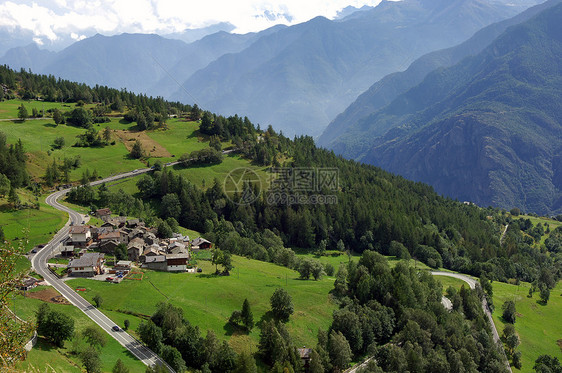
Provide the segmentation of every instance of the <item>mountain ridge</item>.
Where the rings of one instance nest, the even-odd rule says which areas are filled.
[[[471,38],[453,47],[428,53],[415,61],[404,71],[388,75],[375,83],[342,112],[336,116],[324,131],[317,141],[319,145],[327,147],[349,158],[358,158],[363,151],[357,149],[357,144],[347,147],[346,142],[352,139],[364,138],[365,134],[352,134],[353,127],[359,126],[360,122],[368,122],[370,114],[374,113],[379,109],[389,104],[398,96],[422,82],[423,78],[433,70],[440,67],[447,67],[459,62],[464,58],[477,53],[481,51],[510,26],[517,24],[529,19],[543,10],[561,1],[551,0],[542,4],[534,6],[511,18],[489,25],[475,33]]]
[[[560,168],[557,164],[562,147],[562,125],[558,118],[562,117],[561,90],[562,27],[557,24],[556,17],[562,16],[562,4],[558,4],[521,24],[510,27],[491,44],[476,56],[470,57],[451,67],[438,69],[429,74],[423,82],[397,98],[377,114],[378,121],[385,119],[396,124],[384,136],[380,137],[360,159],[417,181],[429,182],[440,193],[485,205],[489,204],[508,208],[515,207],[540,213],[554,213],[562,210]]]
[[[350,20],[331,21],[326,19],[316,18],[302,24],[296,25],[260,40],[241,52],[223,56],[192,75],[183,85],[187,90],[196,92],[200,105],[225,115],[230,115],[236,112],[244,112],[255,121],[282,130],[290,135],[297,133],[319,134],[326,125],[373,82],[387,74],[403,68],[417,57],[429,51],[453,45],[467,38],[481,27],[500,19],[507,17],[506,12],[515,10],[495,2],[490,3],[478,0],[465,0],[452,5],[447,2],[411,0],[399,2],[383,2],[373,9],[361,12]],[[461,24],[451,24],[450,19],[454,15],[460,19]],[[477,12],[478,17],[461,16]],[[439,4],[447,4],[445,11]],[[180,97],[180,91],[171,100]]]

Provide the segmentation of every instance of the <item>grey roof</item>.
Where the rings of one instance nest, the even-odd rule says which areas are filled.
[[[158,255],[154,256],[146,257],[145,263],[148,264],[148,263],[152,263],[165,262],[166,260],[166,256],[164,255]]]
[[[165,256],[167,260],[168,259],[189,259],[189,255],[185,253],[180,253],[182,254],[168,254]]]
[[[116,262],[116,266],[131,266],[132,262],[132,261],[123,260]]]
[[[71,260],[68,266],[69,268],[84,267],[92,267],[97,265],[98,259],[103,259],[104,255],[104,254],[95,252],[97,253],[87,253],[83,254],[80,258]]]
[[[82,234],[86,233],[90,231],[90,226],[84,225],[80,226],[72,226],[70,230],[70,234]]]
[[[203,243],[207,243],[211,244],[211,242],[201,237],[198,238],[193,240],[191,243],[194,246],[198,246],[202,244]]]

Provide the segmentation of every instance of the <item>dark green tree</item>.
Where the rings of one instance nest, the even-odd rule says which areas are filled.
[[[92,299],[96,308],[100,308],[103,303],[103,299],[100,294],[96,294]]]
[[[153,322],[150,319],[149,321],[140,323],[137,329],[139,335],[142,342],[155,352],[158,353],[161,351],[163,337],[161,328],[159,327]]]
[[[82,332],[82,336],[89,345],[96,348],[101,348],[105,346],[106,340],[105,333],[96,326],[87,326]]]
[[[144,157],[144,151],[141,142],[138,140],[136,140],[136,141],[131,149],[130,154],[131,157],[135,159],[139,159]]]
[[[3,197],[9,193],[10,191],[11,182],[10,181],[5,175],[0,173],[0,196]]]
[[[56,108],[53,112],[53,120],[56,125],[63,124],[64,124],[64,117],[60,110]]]
[[[56,149],[61,149],[63,148],[65,144],[65,140],[64,137],[60,136],[61,137],[56,137],[53,144],[53,148]]]
[[[541,301],[545,306],[548,302],[550,297],[550,290],[546,285],[542,284],[540,286],[540,297]]]
[[[78,127],[87,128],[91,126],[92,121],[90,113],[82,107],[77,107],[71,112],[70,116],[67,121],[70,124]]]
[[[21,121],[25,121],[29,116],[28,112],[26,108],[22,103],[18,108],[18,117]]]
[[[94,348],[90,346],[80,353],[80,358],[85,369],[87,373],[102,373],[101,360],[99,355],[99,351]]]
[[[515,303],[512,301],[506,301],[502,306],[502,316],[506,322],[514,324],[516,320],[516,310]]]
[[[168,363],[176,372],[181,373],[185,372],[186,368],[186,364],[181,355],[179,351],[174,347],[166,345],[163,345],[161,352],[162,359]]]
[[[69,340],[72,336],[74,332],[74,320],[66,315],[55,310],[51,310],[48,305],[42,304],[37,313],[37,330],[38,334],[42,335],[58,347],[63,347],[65,340]]]
[[[233,372],[234,373],[257,373],[257,368],[255,360],[251,355],[245,352],[244,352],[240,354],[239,354],[236,360],[236,367]]]
[[[250,304],[247,298],[246,298],[243,303],[241,313],[241,319],[243,324],[249,332],[253,329],[254,325],[253,313],[252,313],[251,309]]]
[[[290,296],[286,290],[282,288],[277,288],[274,292],[270,299],[270,303],[272,312],[274,317],[278,320],[283,321],[288,321],[289,317],[294,312],[294,308],[291,296]]]
[[[540,355],[535,361],[533,368],[537,373],[562,373],[562,367],[558,358],[553,356],[547,355]]]
[[[330,357],[331,363],[336,370],[341,371],[346,369],[351,361],[352,355],[351,349],[347,340],[341,332],[331,331],[328,342],[328,352]]]
[[[310,355],[310,360],[308,373],[324,373],[325,371],[324,367],[322,363],[322,360],[316,349],[313,349]]]
[[[112,370],[112,373],[130,373],[129,368],[127,368],[125,364],[120,360],[122,359],[118,359]]]

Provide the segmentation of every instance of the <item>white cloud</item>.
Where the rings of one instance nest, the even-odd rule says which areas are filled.
[[[343,8],[349,5],[359,7],[365,5],[377,5],[381,0],[283,0],[279,1],[267,0],[208,0],[204,1],[150,0],[22,0],[17,2],[7,1],[0,4],[0,27],[19,28],[32,31],[36,39],[54,41],[62,37],[81,38],[87,32],[97,32],[107,35],[125,32],[154,33],[163,34],[182,31],[187,28],[199,28],[219,22],[229,22],[237,27],[235,32],[242,33],[261,30],[279,23],[294,24],[306,21],[319,15],[332,18]]]

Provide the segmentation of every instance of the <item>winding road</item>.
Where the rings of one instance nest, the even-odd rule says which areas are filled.
[[[69,214],[69,220],[63,228],[57,232],[52,240],[33,256],[31,260],[33,269],[39,274],[65,298],[71,303],[78,308],[106,332],[147,366],[165,365],[171,373],[175,371],[155,353],[126,332],[120,328],[118,332],[111,329],[117,324],[110,319],[78,294],[50,271],[47,266],[47,261],[51,256],[54,249],[62,240],[68,236],[71,224],[80,224],[88,218],[59,203],[58,199],[68,193],[69,189],[65,189],[51,194],[46,199],[46,203],[55,208]],[[151,168],[144,168],[121,174],[116,175],[91,183],[91,185],[95,185],[116,180],[127,178],[151,171]],[[165,165],[171,166],[179,162],[173,162]]]
[[[494,341],[501,347],[501,351],[507,368],[512,372],[508,359],[503,348],[503,344],[501,340],[498,332],[493,320],[491,312],[490,312],[486,298],[483,298],[482,303],[482,307],[488,319],[491,326]],[[457,273],[436,271],[432,271],[431,274],[437,276],[444,276],[456,278],[461,280],[465,282],[469,285],[471,289],[475,289],[477,281],[474,279],[465,275]]]

